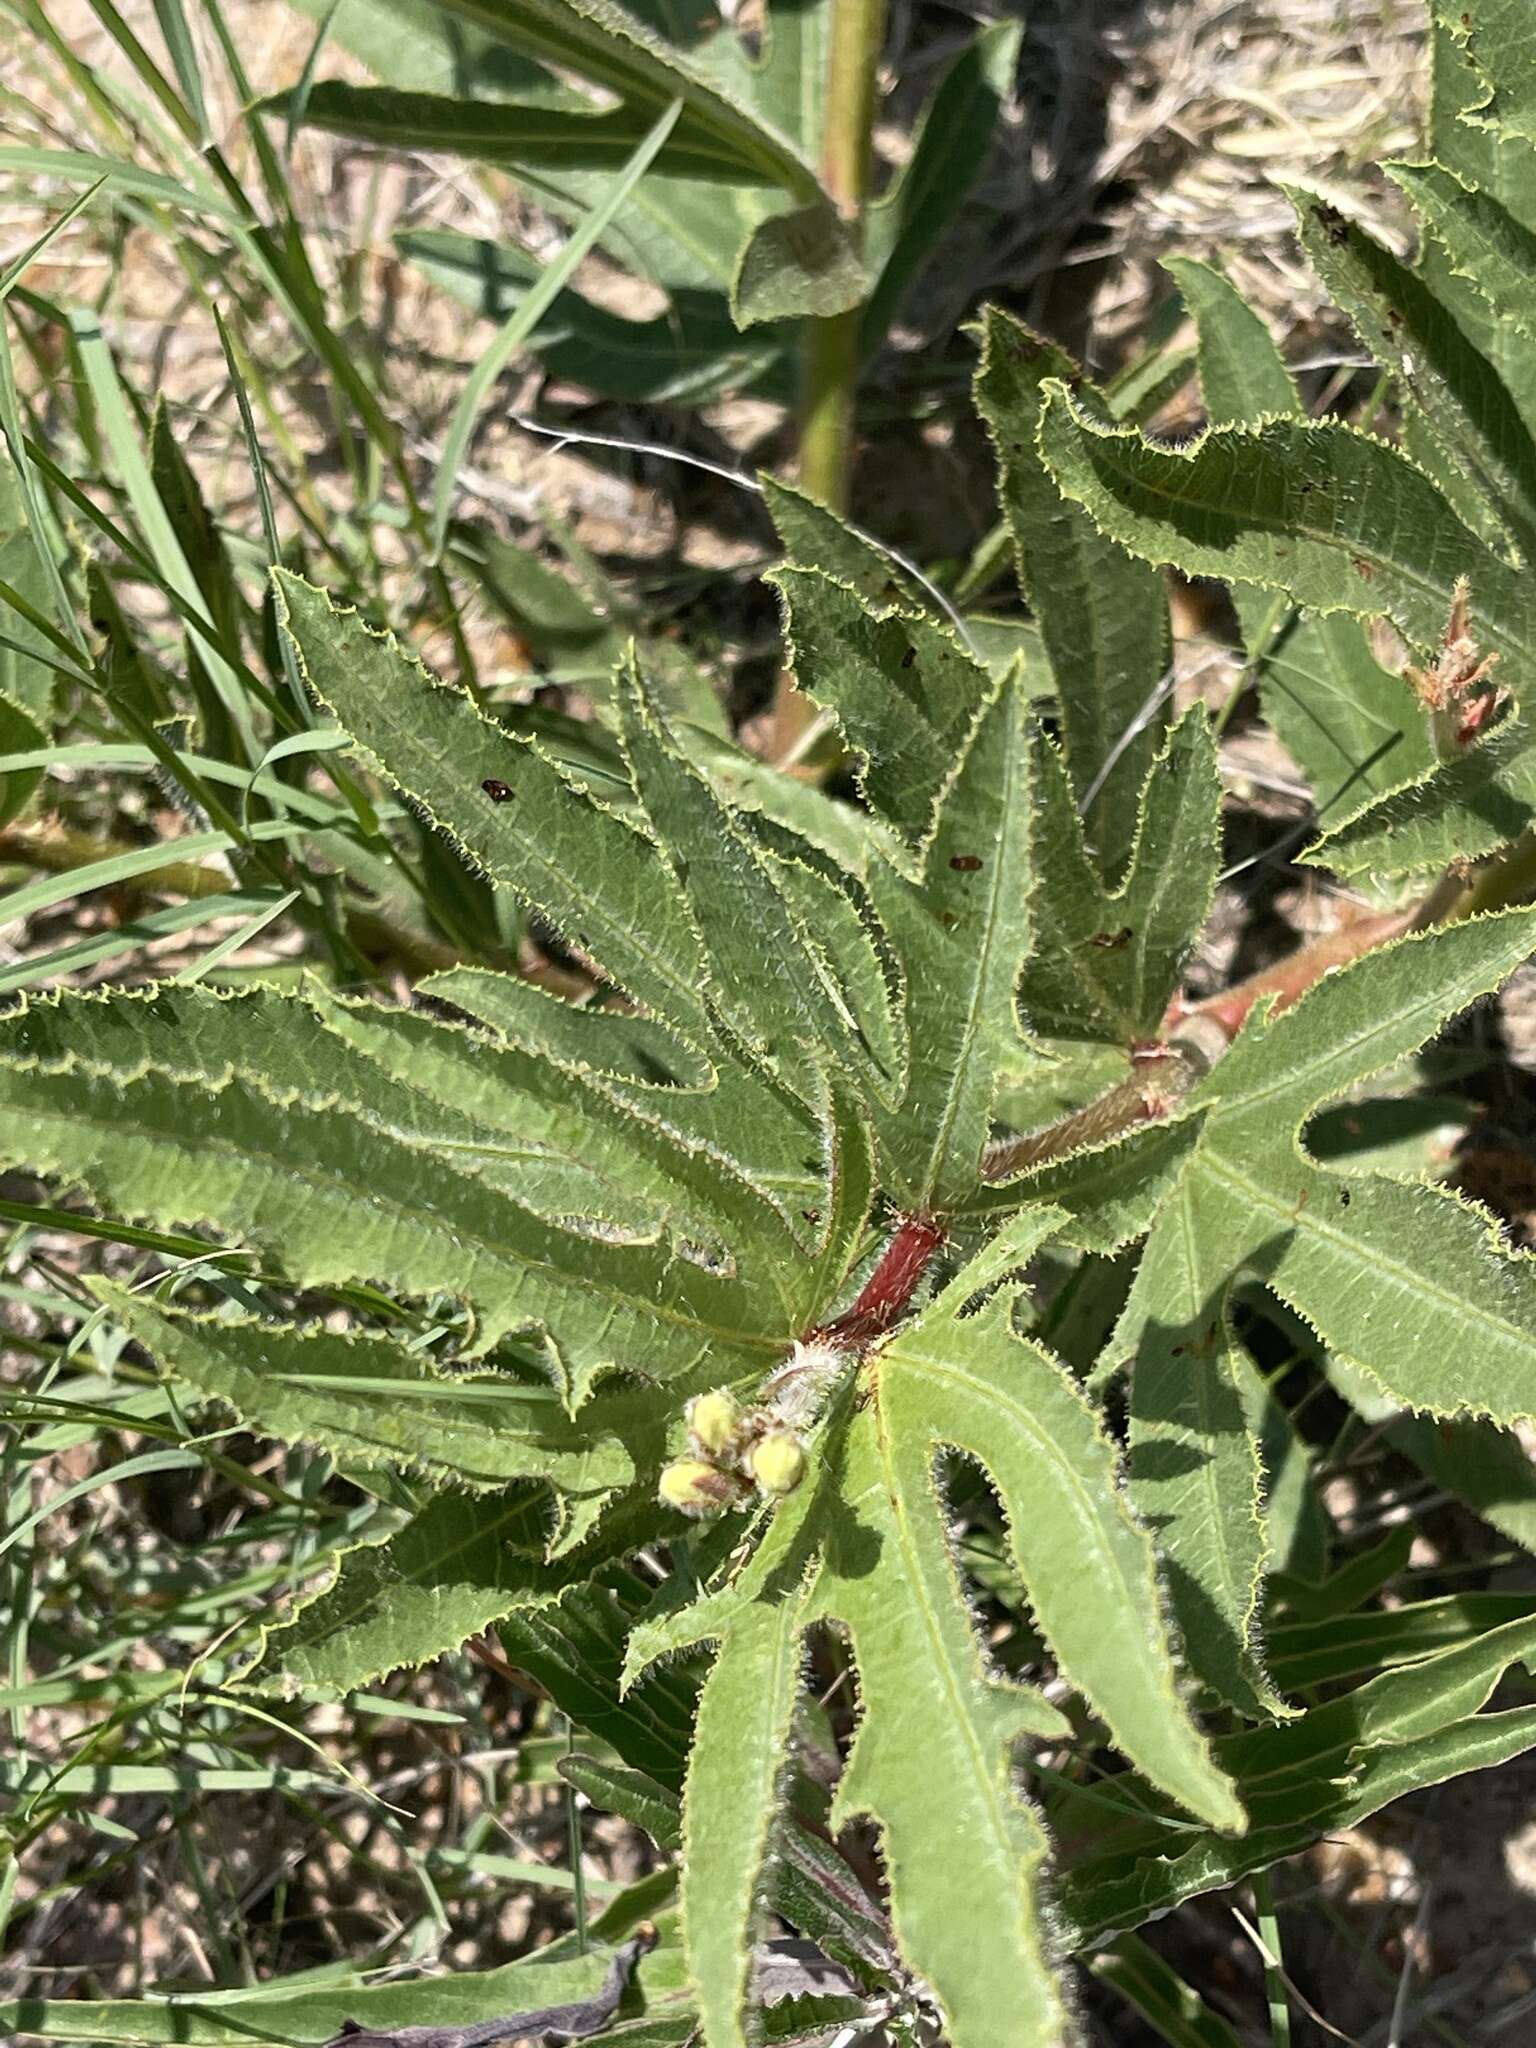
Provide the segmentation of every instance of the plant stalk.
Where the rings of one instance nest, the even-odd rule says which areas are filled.
[[[860,237],[871,188],[873,130],[878,104],[878,65],[885,37],[886,0],[832,0],[830,45],[825,83],[821,183],[845,222]],[[806,492],[840,515],[849,509],[854,421],[863,327],[863,307],[804,322],[799,480]],[[785,672],[781,674],[774,707],[771,753],[776,760],[791,752],[817,712]]]
[[[813,1340],[853,1350],[884,1334],[903,1315],[933,1257],[945,1241],[945,1232],[927,1216],[913,1214],[902,1217],[876,1266],[850,1310],[813,1334]]]

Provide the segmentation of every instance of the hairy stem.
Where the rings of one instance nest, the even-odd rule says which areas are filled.
[[[945,1240],[945,1232],[924,1215],[903,1216],[875,1268],[851,1308],[814,1335],[822,1342],[853,1348],[885,1333],[902,1316],[931,1260]]]
[[[1192,1033],[1189,1042],[1174,1041],[1151,1049],[1136,1059],[1132,1074],[1078,1110],[1041,1131],[1001,1141],[989,1147],[983,1159],[983,1179],[994,1182],[1007,1181],[1070,1153],[1104,1142],[1139,1124],[1169,1115],[1211,1064],[1208,1056]]]

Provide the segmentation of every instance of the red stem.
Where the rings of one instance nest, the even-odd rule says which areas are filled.
[[[1297,1001],[1326,973],[1399,936],[1411,928],[1415,914],[1411,909],[1363,916],[1333,932],[1297,949],[1272,967],[1208,999],[1191,1005],[1176,1000],[1165,1020],[1165,1029],[1176,1029],[1192,1017],[1209,1018],[1219,1025],[1230,1043],[1258,1000],[1272,994],[1276,1013]]]
[[[920,1215],[903,1216],[879,1261],[850,1310],[813,1334],[815,1340],[850,1348],[869,1341],[887,1331],[906,1309],[929,1263],[945,1239],[945,1234],[931,1219]]]

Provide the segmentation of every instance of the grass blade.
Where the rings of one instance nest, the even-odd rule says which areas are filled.
[[[441,560],[451,514],[457,476],[486,395],[511,357],[531,335],[592,247],[598,242],[660,152],[677,123],[684,103],[675,100],[650,130],[600,204],[578,225],[558,257],[550,264],[476,364],[457,405],[445,440],[434,492],[431,522],[431,560]]]

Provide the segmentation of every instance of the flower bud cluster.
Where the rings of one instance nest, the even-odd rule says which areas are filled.
[[[803,1418],[794,1404],[788,1407],[774,1401],[745,1407],[729,1389],[722,1388],[695,1397],[688,1405],[689,1454],[670,1462],[661,1473],[658,1490],[663,1503],[695,1518],[705,1518],[748,1505],[754,1499],[778,1499],[792,1493],[800,1484],[806,1468],[806,1453],[798,1424]]]

